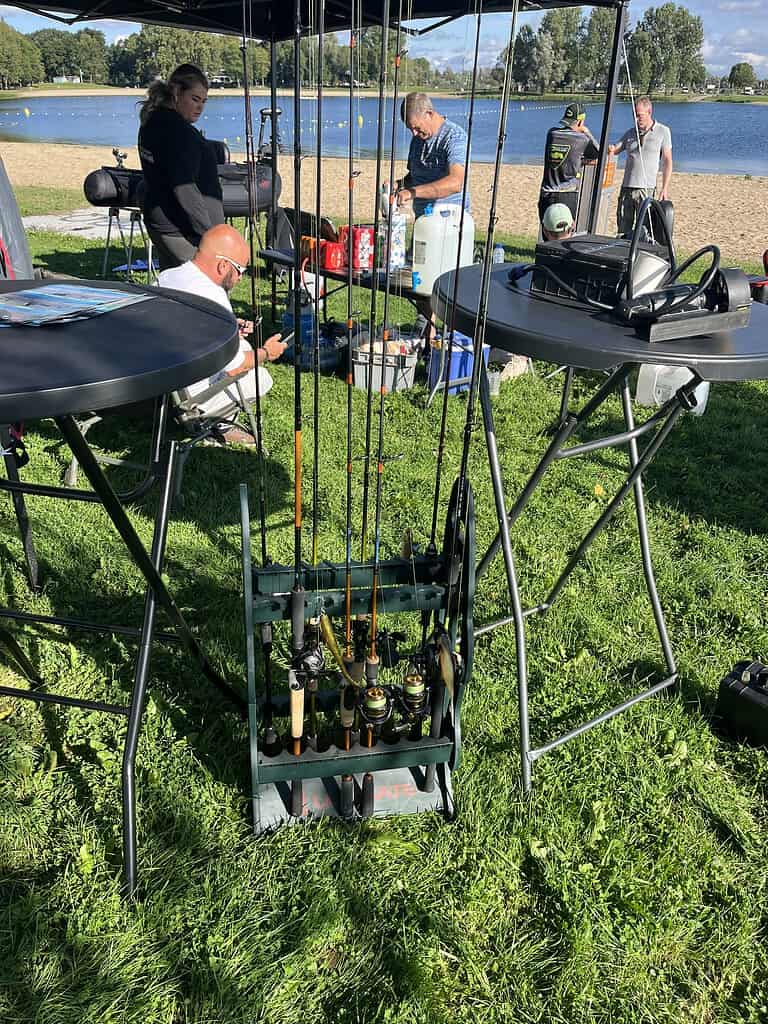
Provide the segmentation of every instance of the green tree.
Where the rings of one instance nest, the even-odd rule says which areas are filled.
[[[635,94],[641,95],[650,91],[653,71],[651,49],[651,40],[648,33],[638,28],[632,34],[628,44],[627,51],[628,69]]]
[[[531,26],[525,23],[518,31],[514,44],[514,49],[512,71],[513,80],[525,91],[535,88],[538,82],[539,59],[537,49],[537,38]],[[508,47],[506,48],[499,57],[497,65],[502,71],[506,64]]]
[[[535,79],[538,90],[543,93],[549,88],[551,83],[562,78],[563,61],[556,53],[554,40],[548,32],[540,30],[537,36]]]
[[[139,57],[139,35],[135,33],[124,39],[116,42],[108,48],[106,57],[109,83],[117,86],[138,85],[140,80],[137,64]]]
[[[79,71],[83,78],[91,82],[105,83],[108,79],[107,50],[105,36],[101,31],[90,29],[83,29],[75,34],[74,38],[73,57],[77,62]]]
[[[12,86],[25,85],[41,81],[45,76],[39,49],[31,39],[18,32],[0,20],[0,87],[4,89]]]
[[[732,66],[728,78],[729,85],[735,89],[743,89],[749,86],[754,87],[757,82],[756,74],[751,64],[747,62],[741,62]]]
[[[581,82],[589,82],[594,92],[607,80],[616,18],[614,11],[604,8],[593,8],[585,29],[581,57]]]
[[[689,13],[686,8],[667,2],[658,8],[649,8],[644,14],[638,28],[648,35],[651,67],[649,89],[654,90],[663,87],[673,89],[680,85],[690,85],[699,74],[703,41],[703,24],[700,18]]]
[[[72,33],[56,29],[43,29],[30,34],[29,38],[39,48],[46,78],[50,80],[58,76],[79,74],[76,53],[76,41]]]
[[[568,7],[553,10],[547,13],[542,20],[539,29],[539,35],[546,32],[552,40],[552,60],[549,80],[547,84],[551,87],[571,88],[581,76],[581,52],[584,41],[584,19],[580,8]]]

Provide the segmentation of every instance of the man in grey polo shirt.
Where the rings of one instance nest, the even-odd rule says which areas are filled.
[[[657,198],[664,200],[669,199],[669,187],[673,168],[671,131],[667,126],[653,119],[651,99],[644,96],[635,102],[635,127],[627,131],[617,143],[608,147],[609,154],[626,153],[626,162],[617,211],[618,234],[627,237],[632,234],[638,210],[644,199],[655,196],[658,170],[661,161],[662,183]]]
[[[445,118],[436,111],[429,96],[424,93],[413,92],[406,96],[401,107],[401,116],[412,136],[408,157],[408,174],[397,196],[398,206],[412,201],[415,216],[419,217],[430,202],[461,203],[465,176],[467,172],[467,135],[463,128]],[[468,188],[465,209],[470,209]]]

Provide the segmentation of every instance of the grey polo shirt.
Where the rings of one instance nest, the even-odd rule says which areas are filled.
[[[655,189],[662,151],[671,151],[672,145],[670,128],[655,120],[650,129],[641,137],[642,145],[638,146],[637,134],[634,127],[622,135],[618,145],[618,152],[625,151],[626,159],[622,188]]]
[[[469,174],[467,163],[468,140],[466,132],[458,125],[446,119],[436,133],[428,139],[412,138],[410,145],[407,164],[411,182],[414,186],[434,182],[448,175],[450,164],[459,164],[465,167],[465,175]],[[414,214],[420,217],[427,205],[437,202],[460,204],[463,190],[437,200],[417,198],[413,201]],[[470,210],[469,192],[467,188],[466,210]]]

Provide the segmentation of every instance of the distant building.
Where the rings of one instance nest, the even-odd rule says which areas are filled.
[[[75,75],[69,76],[61,75],[53,78],[53,84],[82,84],[82,80],[80,75]]]

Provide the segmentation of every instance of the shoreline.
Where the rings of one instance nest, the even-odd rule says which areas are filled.
[[[146,96],[146,87],[127,87],[89,85],[70,88],[57,88],[49,85],[41,88],[26,88],[10,91],[11,95],[6,98],[0,90],[0,102],[5,98],[10,100],[34,98],[48,98],[60,96]],[[760,106],[768,104],[768,96],[758,96],[746,97],[741,95],[697,93],[693,94],[675,94],[672,98],[656,95],[652,97],[655,103],[683,103],[706,102],[734,103]],[[512,93],[512,100],[519,99],[528,102],[566,102],[573,97],[586,101],[590,99],[597,102],[602,101],[603,93],[546,94]],[[211,88],[209,95],[244,97],[244,90],[240,87]],[[341,86],[324,86],[324,95],[349,95],[349,88]],[[467,94],[447,91],[432,90],[430,96],[445,98],[465,98]],[[250,95],[270,96],[269,86],[250,86]],[[378,92],[376,86],[355,89],[356,94],[376,96]],[[275,91],[278,97],[293,97],[293,87],[280,87]],[[316,95],[315,90],[302,91],[302,99],[313,99]],[[618,95],[617,101],[628,101],[628,96]],[[483,92],[483,96],[489,99],[490,93]]]
[[[719,246],[724,258],[759,261],[768,241],[768,205],[765,200],[768,177],[674,172],[670,192],[675,210],[674,238],[680,249],[690,252],[713,242]],[[59,143],[1,142],[0,151],[12,186],[80,190],[87,173],[104,165],[115,165],[110,147],[69,145]],[[530,237],[538,233],[537,201],[542,172],[541,165],[503,164],[500,176],[497,229],[505,233]],[[341,223],[345,222],[348,196],[348,167],[346,158],[329,157],[322,160],[322,189],[325,214]],[[472,211],[476,233],[486,233],[493,164],[473,164],[471,170]],[[360,222],[373,218],[373,196],[375,184],[375,160],[358,160],[359,174],[355,189],[356,220]],[[315,203],[315,159],[309,156],[303,160],[302,186],[305,210]],[[292,206],[293,178],[291,156],[281,156],[282,191],[279,202],[283,206]],[[609,200],[606,234],[614,234],[618,186]],[[136,147],[127,148],[127,167],[139,167]],[[399,178],[405,171],[404,162],[397,161],[395,175]],[[34,148],[35,160],[29,159]]]

